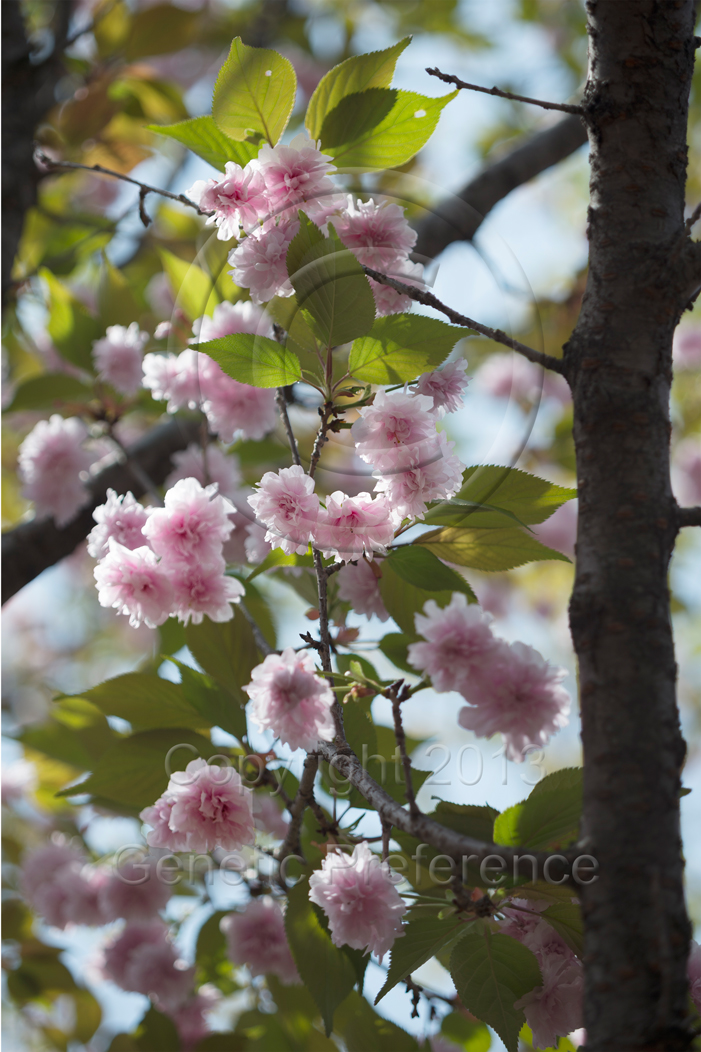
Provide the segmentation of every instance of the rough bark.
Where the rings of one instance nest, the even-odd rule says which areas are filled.
[[[584,831],[587,847],[599,860],[600,878],[584,890],[587,1050],[687,1049],[691,1042],[687,1013],[686,962],[690,929],[685,908],[679,817],[680,772],[685,753],[675,696],[676,673],[667,579],[677,526],[669,472],[670,398],[673,329],[701,281],[697,251],[683,229],[688,99],[694,59],[693,0],[589,0],[590,72],[585,97],[591,149],[590,270],[580,318],[565,351],[565,371],[573,391],[579,501],[576,580],[569,611],[579,666],[584,757]]]

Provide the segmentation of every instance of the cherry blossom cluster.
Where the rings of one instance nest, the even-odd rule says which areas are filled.
[[[332,741],[334,734],[334,724],[331,711],[334,695],[327,682],[317,674],[312,656],[307,650],[297,653],[289,646],[281,655],[271,654],[251,672],[252,680],[245,688],[251,700],[249,715],[260,730],[269,729],[292,749],[314,750],[319,740]]]
[[[235,526],[228,515],[234,506],[217,494],[217,483],[203,487],[197,478],[180,478],[166,494],[164,508],[143,508],[130,494],[119,496],[109,490],[106,504],[95,510],[96,525],[89,536],[88,549],[99,560],[94,572],[100,604],[129,616],[132,627],[144,623],[151,627],[159,626],[172,614],[184,622],[200,623],[205,614],[215,621],[228,621],[234,614],[230,603],[239,601],[245,589],[236,579],[226,576],[223,548]]]
[[[172,1012],[180,1008],[186,1001],[192,990],[195,968],[185,966],[169,936],[168,927],[161,921],[157,919],[144,922],[127,924],[119,936],[105,948],[102,964],[103,975],[124,990],[136,992],[150,997],[161,1010]]]
[[[148,334],[140,330],[137,322],[132,322],[129,326],[115,325],[107,327],[105,337],[94,342],[92,353],[99,379],[108,383],[117,391],[127,396],[133,396],[139,391],[142,381],[143,350],[149,339]]]
[[[524,760],[528,746],[544,746],[551,736],[567,724],[571,698],[560,683],[567,674],[565,669],[552,666],[534,649],[520,642],[509,644],[493,635],[490,616],[475,606],[469,606],[463,594],[455,593],[448,606],[440,609],[433,599],[424,605],[424,613],[415,615],[416,632],[426,641],[411,644],[408,649],[409,664],[430,678],[436,692],[459,691],[469,704],[459,713],[459,723],[480,737],[489,737],[498,732],[503,735],[508,757],[517,762]]]
[[[207,223],[216,226],[218,239],[240,241],[229,257],[233,266],[232,277],[239,286],[248,288],[254,303],[264,303],[276,296],[292,296],[293,289],[287,269],[287,251],[299,228],[298,210],[302,211],[329,236],[329,225],[333,227],[341,242],[365,265],[380,269],[398,279],[418,286],[422,285],[423,267],[408,260],[417,236],[406,221],[403,208],[393,203],[371,199],[363,202],[350,195],[339,193],[330,177],[336,170],[331,157],[321,152],[302,132],[288,144],[262,145],[258,156],[243,167],[228,161],[223,178],[197,181],[187,193],[209,216]],[[408,310],[412,301],[388,286],[370,279],[378,315]]]
[[[247,966],[252,976],[271,974],[277,976],[284,985],[297,984],[301,982],[286,936],[283,914],[277,901],[267,896],[252,900],[243,912],[230,914],[222,919],[220,926],[227,938],[228,954],[230,961],[239,966]]]
[[[92,465],[94,457],[83,445],[89,433],[83,422],[77,417],[65,419],[58,414],[53,414],[48,421],[39,421],[23,441],[19,449],[19,475],[24,484],[22,491],[24,497],[34,502],[37,516],[52,515],[58,526],[63,526],[72,519],[89,497],[80,475]]]

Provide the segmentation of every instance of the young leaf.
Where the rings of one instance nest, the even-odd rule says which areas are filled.
[[[159,249],[159,253],[164,269],[172,287],[177,304],[192,322],[204,314],[211,315],[219,300],[214,281],[199,265],[184,260],[165,249]]]
[[[425,547],[441,559],[455,564],[490,572],[507,570],[533,561],[552,560],[570,562],[567,556],[543,545],[532,536],[517,528],[467,528],[445,527],[422,535],[414,543]]]
[[[230,52],[218,75],[213,94],[212,117],[222,131],[232,139],[241,141],[258,132],[272,147],[276,145],[286,126],[294,104],[296,91],[296,76],[290,61],[274,51],[245,45],[239,36],[232,41]]]
[[[400,167],[411,159],[426,143],[435,129],[444,106],[456,96],[457,90],[439,98],[430,98],[415,93],[385,88],[371,88],[363,92],[345,96],[325,118],[320,135],[324,151],[332,155],[337,166],[370,170]]]
[[[225,373],[239,382],[262,388],[269,388],[289,385],[303,379],[299,360],[294,353],[270,338],[252,333],[237,333],[220,337],[198,345],[198,350],[208,355],[217,362]]]
[[[5,408],[5,412],[10,412],[39,409],[56,409],[68,402],[88,402],[93,396],[92,389],[72,376],[62,373],[45,373],[40,375],[31,377],[18,385],[11,403]]]
[[[418,1052],[419,1047],[414,1037],[390,1021],[377,1014],[366,1000],[353,990],[338,1009],[336,1017],[336,1030],[343,1040],[344,1048],[349,1052],[414,1052]]]
[[[186,699],[181,686],[157,676],[138,673],[127,673],[106,681],[78,695],[89,701],[106,715],[119,717],[140,728],[178,727],[201,728],[206,724],[203,718]]]
[[[367,336],[361,337],[354,342],[349,359],[349,370],[356,378],[368,383],[394,384],[412,381],[422,373],[436,369],[450,353],[458,340],[469,334],[470,330],[451,325],[437,319],[415,314],[402,313],[378,318]]]
[[[518,469],[492,465],[481,465],[467,468],[463,476],[463,485],[457,495],[458,499],[470,501],[509,511],[522,523],[533,525],[544,521],[565,502],[577,496],[577,490],[562,487]],[[471,511],[467,508],[464,522],[453,519],[447,524],[454,526],[478,526],[473,519]],[[432,517],[434,512],[429,512],[425,521],[430,524],[442,524],[442,520]],[[436,510],[442,515],[446,506],[442,505]]]
[[[343,97],[365,91],[370,88],[386,88],[390,85],[398,57],[411,41],[411,37],[407,37],[392,46],[381,51],[350,57],[331,69],[321,80],[314,91],[309,102],[305,118],[305,125],[311,139],[315,140],[319,138],[325,117],[336,107]]]
[[[440,949],[467,932],[465,922],[454,917],[441,921],[435,916],[408,922],[404,928],[404,935],[396,941],[390,952],[390,962],[386,981],[374,1000],[376,1004],[395,986],[438,953]]]
[[[432,552],[414,545],[404,545],[392,551],[389,556],[382,564],[383,570],[388,566],[404,580],[418,588],[428,591],[444,591],[463,592],[472,603],[477,601],[468,582],[460,575],[440,561]]]
[[[200,116],[168,125],[148,125],[149,130],[176,140],[223,173],[226,163],[231,160],[243,167],[253,158],[257,156],[259,147],[247,141],[236,141],[228,137],[219,127],[211,116]]]
[[[188,647],[199,665],[225,688],[242,706],[248,702],[248,696],[241,687],[250,682],[252,669],[261,661],[253,636],[251,627],[239,607],[235,605],[233,619],[227,622],[213,622],[206,617],[201,624],[188,624],[185,634]]]
[[[399,633],[387,633],[380,642],[379,648],[384,655],[398,668],[413,675],[416,675],[416,670],[409,665],[407,659],[407,651],[408,647],[411,643],[416,641],[416,636],[413,629],[413,620],[411,634]]]
[[[422,612],[425,604],[430,599],[434,599],[441,608],[450,603],[454,591],[460,591],[467,595],[470,602],[477,602],[467,582],[435,558],[435,564],[419,557],[411,560],[403,555],[395,564],[394,556],[406,550],[401,548],[382,563],[382,576],[379,582],[380,591],[385,607],[400,628],[415,639],[414,614]],[[426,568],[436,565],[437,580],[433,581],[425,573]],[[414,581],[424,582],[428,587],[418,586]],[[415,546],[406,546],[407,551]],[[417,552],[426,550],[418,547]]]
[[[580,768],[567,768],[547,776],[535,786],[527,799],[507,809],[494,821],[494,842],[505,845],[521,845],[535,849],[559,847],[574,840],[577,836],[582,808],[582,772]]]
[[[302,982],[314,999],[321,1013],[328,1037],[332,1031],[335,1010],[348,995],[356,983],[356,971],[347,955],[334,945],[320,923],[309,899],[309,888],[307,878],[302,878],[289,893],[285,921],[286,933]]]
[[[542,983],[541,972],[534,954],[517,940],[505,935],[493,935],[486,929],[483,934],[468,934],[457,943],[451,956],[450,971],[462,1005],[470,1012],[496,1030],[509,1052],[517,1052],[519,1031],[525,1020],[523,1010],[513,1008],[515,1002]]]

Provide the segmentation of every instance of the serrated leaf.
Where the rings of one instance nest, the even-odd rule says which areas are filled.
[[[299,360],[293,352],[267,337],[251,333],[237,333],[218,338],[198,345],[198,350],[208,355],[217,362],[225,373],[240,382],[261,388],[270,388],[289,385],[303,379]]]
[[[455,498],[505,510],[512,513],[522,523],[533,525],[543,522],[564,503],[578,495],[575,489],[562,487],[518,469],[492,465],[469,466],[463,474],[463,484]],[[448,524],[454,526],[473,526],[482,525],[472,520],[472,510],[467,509],[464,522],[452,518]],[[444,520],[434,516],[434,511],[429,511],[425,521],[430,524],[442,524]],[[440,517],[446,505],[441,505],[435,512]]]
[[[356,972],[349,958],[339,948],[335,947],[321,925],[309,899],[309,885],[306,877],[300,880],[289,893],[285,919],[285,927],[289,944],[303,983],[314,999],[324,1020],[327,1036],[332,1032],[335,1010],[348,995],[356,983]]]
[[[418,1052],[419,1047],[414,1037],[407,1032],[374,1011],[368,1002],[354,990],[339,1008],[336,1015],[336,1030],[341,1037],[347,1052],[405,1052]]]
[[[411,921],[403,927],[403,937],[398,937],[390,952],[390,963],[385,983],[375,998],[375,1006],[395,986],[438,953],[445,946],[467,932],[464,922],[453,917],[447,920],[439,920],[433,916]]]
[[[505,935],[493,935],[486,929],[482,935],[468,934],[457,943],[451,955],[450,969],[462,1006],[497,1031],[509,1052],[517,1052],[519,1031],[525,1020],[523,1010],[513,1008],[515,1002],[542,983],[541,972],[534,954],[517,940]]]
[[[408,579],[412,569],[408,560],[402,557],[400,565],[403,576],[398,571],[391,558],[383,561],[382,568],[382,576],[379,582],[380,591],[385,607],[400,628],[414,639],[416,638],[414,615],[422,611],[426,602],[430,599],[435,600],[439,607],[445,607],[450,603],[454,591],[461,591],[468,596],[469,601],[477,601],[466,582],[462,582],[464,587],[457,588],[451,577],[448,589],[436,590],[419,587]],[[426,580],[421,575],[420,559],[416,558],[416,580]],[[456,574],[434,557],[438,565],[458,578]],[[441,571],[437,571],[443,584],[449,579],[442,577]]]
[[[246,716],[243,707],[213,679],[171,657],[170,660],[178,667],[181,677],[181,690],[187,702],[197,714],[198,726],[217,726],[232,734],[240,740],[247,732]]]
[[[543,919],[547,920],[563,939],[568,946],[578,957],[582,958],[583,948],[583,924],[580,906],[574,902],[553,904],[540,914]]]
[[[11,412],[41,409],[58,409],[66,403],[86,403],[94,397],[93,389],[74,377],[64,373],[46,373],[29,378],[19,385],[10,404],[5,407],[5,412]]]
[[[580,768],[567,768],[547,776],[538,783],[526,800],[507,809],[494,822],[494,841],[499,844],[544,849],[561,846],[576,839],[582,810],[582,772]]]
[[[492,841],[494,824],[499,812],[488,805],[457,804],[446,801],[439,801],[432,816],[436,821],[462,835],[488,843]]]
[[[272,147],[277,143],[286,126],[294,104],[296,92],[296,76],[290,61],[274,51],[246,46],[239,36],[232,41],[230,52],[218,75],[213,94],[212,116],[222,131],[234,140],[245,140],[250,133],[260,133]]]
[[[350,57],[331,69],[321,80],[311,96],[305,118],[305,125],[311,139],[315,140],[319,138],[325,117],[336,107],[343,97],[365,91],[369,88],[386,88],[390,85],[398,57],[411,41],[411,37],[407,37],[391,47],[381,51]]]
[[[187,727],[194,729],[204,726],[202,717],[186,699],[181,686],[157,676],[138,673],[127,673],[104,682],[74,697],[86,699],[106,715],[117,716],[142,729],[165,727]]]
[[[460,575],[440,561],[433,553],[415,545],[403,545],[392,551],[382,564],[383,571],[388,566],[404,580],[418,588],[428,591],[447,591],[460,592],[468,596],[470,602],[477,602],[476,598],[468,582]]]
[[[324,119],[320,135],[324,152],[331,154],[337,166],[344,168],[377,169],[395,168],[407,163],[425,144],[435,130],[443,107],[456,96],[457,90],[439,98],[431,98],[415,93],[386,88],[371,88],[365,91],[345,96]]]
[[[256,646],[251,627],[242,612],[235,605],[233,619],[226,622],[213,622],[206,617],[200,625],[190,624],[186,627],[186,639],[188,647],[202,669],[225,687],[241,705],[245,705],[249,697],[241,688],[250,681],[252,670],[262,659]]]
[[[425,525],[439,525],[478,528],[508,528],[512,526],[525,526],[524,522],[520,520],[510,511],[489,504],[463,500],[453,497],[439,502],[430,507],[423,520]]]
[[[251,142],[233,140],[222,131],[211,116],[200,116],[168,125],[148,125],[149,130],[176,140],[223,173],[228,161],[232,161],[243,167],[252,159],[257,156],[259,147]]]
[[[566,556],[544,545],[523,530],[516,528],[473,528],[445,527],[424,534],[413,543],[426,547],[438,557],[448,562],[489,572],[505,571],[534,561],[553,560],[571,562]]]
[[[219,302],[219,296],[216,290],[214,281],[199,265],[184,260],[165,249],[159,249],[159,255],[172,287],[177,306],[185,313],[191,322],[205,314],[211,315],[215,307]]]
[[[379,384],[394,384],[412,381],[422,373],[435,369],[448,357],[457,341],[465,337],[471,330],[448,324],[436,319],[416,314],[401,313],[378,318],[367,335],[355,340],[349,357],[349,370],[353,376],[365,382]]]

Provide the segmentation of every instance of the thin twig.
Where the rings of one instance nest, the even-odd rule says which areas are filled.
[[[701,526],[701,505],[694,507],[679,507],[677,510],[677,520],[679,528],[693,526]]]
[[[423,991],[423,987],[414,982],[410,977],[403,980],[406,987],[407,992],[412,994],[412,1007],[411,1018],[419,1018],[419,1013],[418,1008]]]
[[[392,824],[384,819],[381,819],[382,827],[382,860],[384,861],[388,858],[390,841],[392,828]]]
[[[424,305],[432,307],[444,314],[455,324],[470,328],[492,340],[502,344],[517,352],[535,364],[564,375],[564,364],[562,360],[538,351],[514,339],[501,330],[486,326],[449,308],[429,292],[407,285],[369,267],[364,266],[363,270],[371,278],[381,283],[388,285],[397,291]]]
[[[291,425],[287,409],[287,405],[284,388],[278,386],[276,394],[276,403],[290,445],[293,462],[296,465],[301,466],[301,461],[296,440]]]
[[[489,88],[465,82],[456,76],[443,73],[436,68],[426,68],[426,72],[446,83],[452,84],[461,89],[471,90],[510,100],[538,106],[544,109],[560,111],[581,116],[585,113],[584,108],[580,105],[550,102],[536,99],[505,91],[496,87]]]
[[[410,813],[415,817],[421,813],[416,802],[411,775],[411,762],[407,753],[406,738],[403,726],[400,708],[403,701],[410,696],[407,692],[407,688],[402,679],[395,683],[385,692],[385,696],[391,700],[394,723],[395,735],[401,758],[404,771],[406,790],[405,794],[409,804]]]
[[[701,217],[701,202],[699,202],[688,218],[685,223],[685,231],[687,235],[691,232],[692,228]]]
[[[319,407],[318,411],[321,418],[321,423],[317,433],[312,452],[308,474],[312,478],[314,477],[319,461],[324,444],[328,441],[326,434],[329,428],[329,422],[332,416],[333,403],[325,402],[324,405]]]
[[[304,812],[313,796],[313,789],[318,767],[318,756],[314,754],[308,754],[304,763],[304,767],[298,790],[294,799],[288,807],[291,819],[285,839],[279,850],[277,857],[280,863],[290,855],[302,855],[300,835]]]
[[[260,628],[243,601],[239,603],[241,611],[251,627],[255,643],[257,647],[265,657],[266,656],[276,653],[274,649],[265,638]]]

